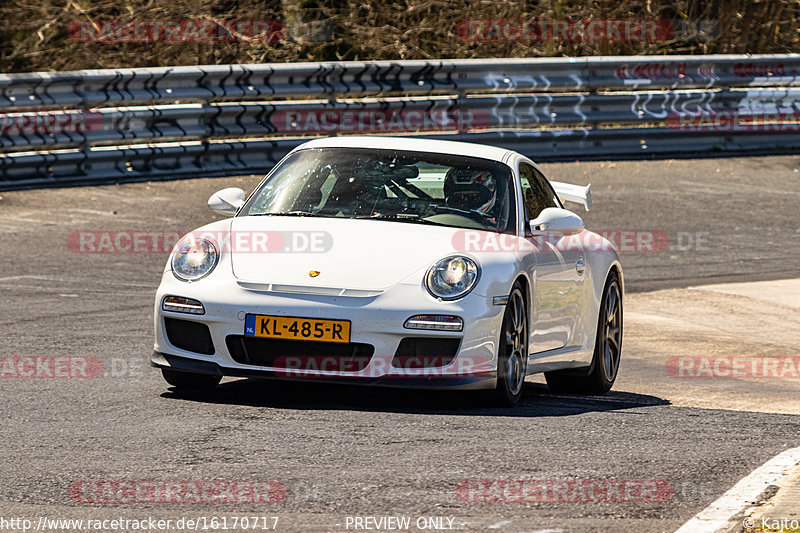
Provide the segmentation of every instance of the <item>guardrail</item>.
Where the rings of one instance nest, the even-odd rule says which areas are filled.
[[[631,156],[688,152],[735,152],[800,147],[800,54],[758,56],[696,56],[310,63],[150,68],[0,75],[0,189],[67,183],[265,172],[292,148],[310,136],[357,133],[410,134],[487,143],[511,148],[538,159]]]

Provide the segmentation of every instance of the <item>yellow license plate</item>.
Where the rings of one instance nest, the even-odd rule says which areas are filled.
[[[340,320],[329,320],[306,318],[247,314],[245,322],[245,336],[258,337],[278,338],[296,340],[335,342],[346,343],[350,342],[350,321]]]

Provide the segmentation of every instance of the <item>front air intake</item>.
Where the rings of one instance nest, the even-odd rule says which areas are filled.
[[[192,321],[179,319],[168,317],[164,317],[164,321],[167,337],[170,344],[179,349],[201,354],[210,355],[214,354],[215,350],[209,329],[205,324]]]
[[[392,367],[408,369],[445,367],[451,364],[459,349],[461,338],[456,338],[405,337],[399,344],[392,362]]]

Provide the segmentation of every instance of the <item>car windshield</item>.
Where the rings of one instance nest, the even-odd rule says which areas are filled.
[[[432,153],[362,148],[324,148],[302,150],[293,154],[277,167],[251,196],[238,216],[274,215],[373,219],[479,229],[500,232],[515,232],[515,215],[512,173],[506,165],[485,159]]]

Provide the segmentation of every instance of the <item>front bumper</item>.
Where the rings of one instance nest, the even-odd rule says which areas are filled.
[[[492,298],[472,293],[457,302],[443,302],[431,297],[421,285],[398,284],[374,296],[364,297],[333,296],[261,291],[244,287],[232,279],[223,280],[218,277],[195,283],[182,283],[166,271],[155,300],[155,352],[151,360],[153,366],[199,373],[232,376],[316,381],[320,380],[368,385],[417,388],[492,388],[496,386],[497,351],[504,307],[493,305]],[[226,340],[229,336],[243,336],[246,314],[258,314],[351,321],[351,342],[372,345],[374,352],[363,370],[352,371],[292,369],[290,373],[284,368],[237,362],[229,350]],[[421,338],[454,338],[460,341],[455,357],[446,366],[423,368],[398,368],[392,364],[401,340],[408,337]],[[212,353],[204,354],[181,349],[169,342],[164,321],[168,317],[200,323],[207,326],[213,343]],[[464,322],[464,331],[456,332],[405,329],[403,325],[408,318],[420,314],[443,314],[460,316]],[[180,296],[199,300],[205,308],[205,315],[196,315],[166,311],[160,307],[166,295]]]
[[[431,376],[413,377],[407,376],[403,377],[383,376],[378,378],[349,376],[345,377],[327,376],[322,378],[312,377],[303,378],[299,377],[292,377],[293,381],[307,382],[317,382],[321,380],[327,383],[336,383],[356,385],[404,388],[435,389],[448,389],[465,390],[494,388],[496,384],[496,370],[487,373],[456,377]],[[282,380],[284,372],[260,368],[226,368],[214,363],[183,357],[154,352],[150,360],[151,367],[164,368],[200,374],[219,375],[234,377]]]

